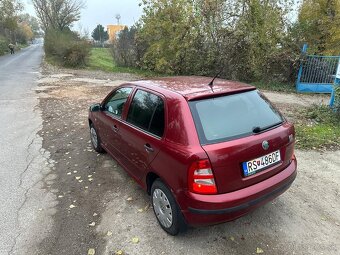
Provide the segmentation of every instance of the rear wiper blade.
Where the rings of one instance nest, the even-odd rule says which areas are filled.
[[[267,126],[263,127],[259,127],[259,126],[253,128],[252,131],[254,133],[259,133],[261,132],[277,126],[283,123],[283,121],[280,121],[280,122]]]

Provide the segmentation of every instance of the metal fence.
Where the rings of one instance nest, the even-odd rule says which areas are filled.
[[[326,93],[330,93],[332,92],[335,76],[340,59],[340,56],[322,56],[308,55],[301,63],[297,81],[296,85],[298,92]]]

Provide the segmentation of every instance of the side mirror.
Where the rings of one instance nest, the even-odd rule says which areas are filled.
[[[89,112],[97,112],[102,110],[102,108],[100,104],[98,103],[91,105],[89,110],[91,111]]]

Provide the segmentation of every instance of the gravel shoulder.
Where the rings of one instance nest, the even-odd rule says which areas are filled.
[[[338,200],[340,189],[340,152],[296,151],[298,162],[298,176],[290,190],[275,200],[250,214],[232,222],[204,228],[191,228],[185,233],[176,237],[169,236],[158,226],[149,203],[149,197],[121,168],[115,161],[106,154],[98,154],[92,150],[88,132],[87,113],[89,105],[99,101],[115,86],[125,81],[139,79],[131,74],[111,74],[82,70],[70,70],[44,66],[44,74],[36,91],[39,95],[39,106],[42,112],[43,127],[39,134],[43,139],[43,148],[50,153],[55,166],[54,172],[56,176],[48,188],[54,190],[58,201],[57,210],[53,217],[54,226],[48,237],[40,245],[41,254],[88,254],[88,249],[95,249],[96,254],[106,254],[111,255],[120,250],[127,254],[253,254],[262,253],[266,254],[340,254],[340,204]],[[314,103],[327,102],[327,97],[321,96],[299,95],[265,92],[266,96],[294,121],[294,111],[299,107],[305,107]]]

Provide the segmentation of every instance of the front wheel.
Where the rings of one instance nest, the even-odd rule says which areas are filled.
[[[94,148],[94,150],[100,153],[104,152],[104,150],[101,146],[100,143],[100,139],[96,130],[93,124],[91,122],[90,127],[90,135],[92,147]]]
[[[180,231],[184,231],[187,227],[182,214],[171,192],[167,186],[158,178],[153,184],[151,190],[151,201],[155,215],[161,227],[168,233],[173,236],[177,235]]]

